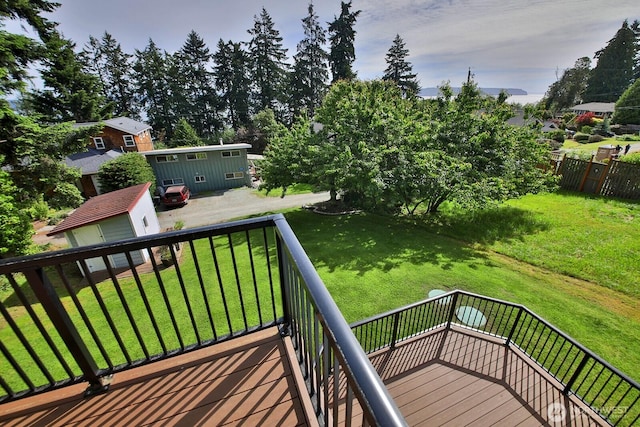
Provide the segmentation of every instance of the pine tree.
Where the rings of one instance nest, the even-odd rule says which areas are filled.
[[[230,41],[225,43],[221,38],[218,43],[218,49],[214,55],[215,69],[215,86],[220,92],[221,98],[226,110],[230,126],[235,130],[250,123],[249,108],[249,95],[247,89],[250,86],[248,58],[246,52],[242,49],[241,44]]]
[[[625,20],[622,26],[608,43],[606,47],[596,52],[595,57],[598,61],[596,66],[591,72],[583,98],[585,102],[615,102],[620,96],[633,82],[636,57],[638,50],[638,45],[635,33]]]
[[[297,44],[297,52],[294,58],[294,70],[292,74],[291,85],[292,91],[290,103],[296,114],[305,109],[310,117],[313,117],[315,109],[320,105],[328,87],[328,55],[323,46],[326,44],[326,38],[325,31],[321,26],[313,7],[313,2],[308,5],[308,15],[302,20],[305,38]]]
[[[397,34],[394,39],[392,44],[386,56],[387,67],[382,78],[384,80],[394,82],[401,90],[405,97],[418,95],[419,90],[419,84],[416,74],[412,72],[412,65],[406,59],[409,54],[409,50],[405,48],[405,44],[402,38]]]
[[[275,111],[277,116],[282,116],[287,96],[286,79],[289,66],[286,62],[287,58],[287,49],[283,48],[282,41],[279,31],[275,29],[272,19],[264,7],[259,16],[254,16],[254,27],[247,32],[253,37],[248,44],[251,64],[251,75],[254,83],[252,104],[254,113],[269,108]]]
[[[72,41],[65,39],[58,33],[53,33],[46,43],[46,57],[42,60],[44,68],[40,70],[45,89],[37,90],[28,96],[27,104],[47,122],[52,123],[57,123],[69,121],[84,122],[98,121],[110,116],[112,107],[103,96],[99,78],[88,71],[86,65],[87,61],[82,52],[75,54],[75,45]]]
[[[180,102],[177,109],[178,114],[186,119],[199,135],[205,138],[212,138],[216,131],[221,129],[222,125],[218,116],[219,102],[214,88],[213,75],[210,69],[212,56],[209,49],[204,41],[195,31],[191,31],[188,35],[185,43],[179,51],[174,55],[182,86]]]
[[[89,42],[84,51],[88,68],[100,78],[105,98],[114,105],[113,115],[124,116],[135,118],[140,118],[138,104],[134,92],[132,81],[133,77],[132,60],[133,55],[125,53],[118,42],[106,31],[100,40],[90,36]]]
[[[173,126],[173,119],[170,88],[167,79],[167,66],[166,61],[167,54],[162,52],[150,38],[147,47],[142,51],[136,50],[133,67],[134,75],[134,90],[138,97],[146,113],[147,121],[153,128],[157,132],[161,134],[165,133],[172,134]]]
[[[352,69],[352,64],[355,60],[355,54],[354,43],[356,31],[353,29],[358,16],[361,11],[350,12],[351,4],[351,0],[347,3],[341,1],[341,12],[340,16],[330,23],[328,29],[331,48],[330,47],[329,62],[333,78],[332,83],[341,80],[352,80],[356,78],[356,74]]]

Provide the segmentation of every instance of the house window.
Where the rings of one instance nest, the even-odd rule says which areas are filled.
[[[240,151],[238,150],[235,150],[231,151],[224,151],[222,152],[222,156],[223,158],[240,157]]]
[[[134,137],[133,135],[123,135],[124,142],[126,147],[134,147],[136,146],[135,142]]]
[[[175,155],[164,155],[156,156],[156,161],[157,163],[172,162],[177,162],[178,160],[178,156],[174,154]]]
[[[105,145],[102,137],[94,137],[93,140],[96,148],[99,149],[105,149]]]
[[[184,182],[183,178],[175,178],[171,179],[165,179],[161,182],[163,186],[180,185],[184,184]]]
[[[144,227],[147,228],[148,226],[148,221],[146,216],[143,216],[142,220],[143,222]]]
[[[203,160],[207,158],[207,154],[204,152],[199,152],[195,153],[188,153],[186,154],[186,158],[188,161],[199,160]]]
[[[225,179],[229,180],[234,179],[239,179],[244,178],[244,173],[242,172],[232,172],[230,173],[225,173]]]
[[[193,178],[195,179],[195,183],[201,183],[206,182],[206,180],[205,176],[199,175],[197,175]]]

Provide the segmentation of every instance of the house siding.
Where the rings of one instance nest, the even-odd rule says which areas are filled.
[[[134,229],[133,229],[128,215],[122,215],[99,222],[102,230],[104,238],[106,242],[116,241],[136,237]],[[112,255],[112,260],[115,269],[116,268],[128,267],[128,264],[125,253]],[[145,263],[145,258],[140,251],[131,252],[131,255],[134,265]]]
[[[154,154],[147,154],[147,159],[153,170],[159,186],[163,185],[163,180],[181,178],[184,182],[193,192],[212,191],[246,186],[251,185],[251,178],[249,173],[246,149],[231,148],[224,151],[239,151],[239,157],[222,157],[222,151],[202,151],[207,154],[207,159],[193,160],[187,160],[187,152],[177,154],[179,161],[158,163],[156,159],[158,156]],[[225,175],[229,173],[236,173],[241,174],[241,178],[227,179]],[[196,176],[205,177],[205,182],[196,182]],[[198,152],[194,150],[188,154],[192,154]]]
[[[100,134],[96,135],[103,138],[105,149],[119,149],[125,152],[144,152],[153,150],[153,146],[150,131],[146,130],[137,135],[133,135],[136,146],[129,147],[125,146],[123,135],[131,135],[131,134],[105,126]]]

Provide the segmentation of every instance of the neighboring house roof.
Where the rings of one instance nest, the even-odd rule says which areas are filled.
[[[185,147],[178,148],[162,149],[139,153],[147,156],[151,156],[173,154],[177,154],[197,152],[210,151],[222,151],[243,149],[247,149],[251,148],[251,144],[240,143],[236,144],[210,145],[203,146]]]
[[[93,148],[88,148],[88,150],[83,152],[77,153],[70,155],[65,158],[65,164],[70,167],[80,168],[82,175],[89,175],[98,173],[100,166],[105,163],[123,154],[120,150],[100,150]]]
[[[570,108],[571,110],[576,111],[588,111],[596,113],[613,113],[615,109],[615,103],[603,103],[593,102],[591,103],[580,104]]]
[[[93,126],[101,123],[108,127],[118,130],[125,133],[130,134],[136,135],[141,133],[144,131],[152,128],[151,126],[143,122],[141,122],[125,117],[118,117],[115,118],[104,120],[100,122],[96,122],[76,123],[75,126],[80,127]]]
[[[135,206],[152,184],[146,183],[110,192],[89,199],[49,232],[48,236],[58,234],[130,212]]]

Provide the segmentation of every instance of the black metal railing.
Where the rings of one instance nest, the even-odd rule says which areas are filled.
[[[398,410],[282,215],[273,215],[260,218],[179,231],[0,261],[0,285],[3,298],[0,309],[0,403],[79,382],[89,382],[88,394],[106,390],[111,375],[120,371],[244,335],[260,329],[276,326],[290,334],[320,421],[324,424],[339,424],[339,407],[349,414],[360,408],[364,425],[405,425]],[[347,391],[345,399],[336,391],[341,387]]]
[[[506,345],[517,349],[561,384],[565,395],[573,394],[611,425],[634,426],[640,419],[640,385],[566,334],[523,306],[462,291],[453,291],[445,294],[354,323],[350,326],[366,352],[370,353],[385,348],[392,348],[402,341],[432,331],[449,329],[453,326],[472,329],[476,332],[498,338]]]

